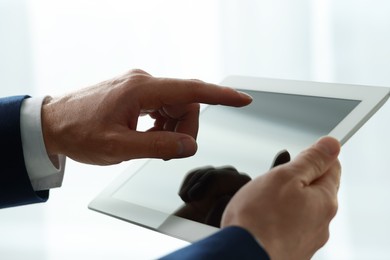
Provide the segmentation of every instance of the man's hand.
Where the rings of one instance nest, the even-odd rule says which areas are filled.
[[[248,105],[252,99],[248,96],[232,89],[202,82],[197,80],[184,80],[153,77],[142,70],[133,70],[121,76],[82,90],[57,98],[47,98],[42,108],[42,127],[46,148],[49,154],[62,154],[80,162],[101,165],[113,164],[136,158],[159,158],[166,159],[186,157],[194,154],[197,148],[196,139],[198,129],[199,103],[218,104],[238,107]],[[148,114],[154,119],[154,127],[145,132],[136,131],[138,116]]]
[[[325,244],[329,237],[329,224],[337,211],[337,195],[340,179],[341,168],[337,157],[340,150],[340,144],[333,138],[325,137],[308,149],[304,151],[293,161],[274,168],[267,173],[251,181],[238,191],[226,208],[220,226],[241,226],[253,234],[264,247],[272,259],[310,259],[317,250]]]

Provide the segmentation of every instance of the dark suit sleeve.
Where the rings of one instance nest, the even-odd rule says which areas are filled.
[[[227,260],[232,259],[238,259],[242,260],[249,259],[269,260],[270,259],[268,255],[265,251],[257,242],[249,232],[242,228],[238,227],[229,227],[223,229],[215,234],[184,248],[174,252],[160,259],[167,260],[182,260],[215,259],[222,259]]]
[[[35,192],[32,187],[25,165],[21,140],[20,123],[20,109],[22,102],[28,96],[16,96],[14,97],[0,98],[0,208],[15,206],[46,201],[48,197],[49,191],[43,191]]]

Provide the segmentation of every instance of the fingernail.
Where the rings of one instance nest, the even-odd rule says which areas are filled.
[[[185,138],[180,139],[179,143],[179,147],[178,154],[180,157],[186,157],[194,155],[197,149],[197,145],[194,139],[193,139],[189,137],[185,137]]]
[[[331,137],[323,137],[325,138],[321,138],[316,144],[316,147],[320,150],[327,154],[332,156],[339,153],[340,149],[340,143],[335,139]]]
[[[238,91],[237,91],[242,98],[245,99],[249,100],[253,100],[252,96],[251,96],[248,94],[244,92]]]

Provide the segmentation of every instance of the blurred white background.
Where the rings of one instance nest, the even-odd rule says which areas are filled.
[[[27,94],[34,96],[59,94],[104,80],[133,68],[141,68],[156,76],[196,78],[217,83],[224,77],[231,74],[280,78],[390,86],[390,2],[385,0],[299,0],[295,1],[281,0],[187,0],[145,0],[141,1],[127,0],[0,0],[0,96]],[[69,160],[63,187],[52,191],[50,200],[47,204],[0,210],[0,254],[2,259],[107,259],[151,259],[187,244],[187,243],[87,210],[87,204],[122,171],[128,167],[128,163],[110,167],[97,167],[82,165]],[[344,167],[340,197],[340,210],[332,225],[330,242],[316,254],[315,259],[390,259],[389,237],[390,231],[390,168],[387,162],[389,158],[390,105],[386,104],[344,147],[341,159]]]

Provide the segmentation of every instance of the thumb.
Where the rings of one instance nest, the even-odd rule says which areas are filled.
[[[291,162],[299,169],[299,173],[307,185],[309,184],[323,175],[335,162],[340,151],[340,143],[335,139],[331,137],[323,137],[312,146],[299,154],[295,160]]]
[[[131,135],[131,140],[127,140],[128,142],[128,151],[134,154],[130,155],[133,158],[153,158],[168,159],[188,157],[194,155],[197,150],[197,144],[194,138],[188,135],[180,133],[165,131],[155,131],[151,132],[136,132]]]

